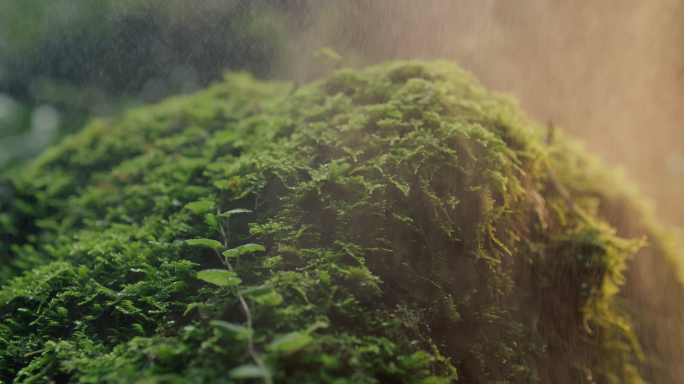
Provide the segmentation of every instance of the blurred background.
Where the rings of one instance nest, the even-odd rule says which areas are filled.
[[[391,59],[452,59],[471,71],[490,89],[513,93],[532,118],[557,125],[585,141],[588,148],[612,165],[622,167],[654,202],[659,216],[664,222],[684,227],[684,77],[684,0],[526,0],[513,2],[509,0],[329,0],[0,0],[0,170],[8,170],[35,156],[65,135],[79,130],[89,118],[112,116],[137,105],[157,102],[170,95],[193,92],[220,78],[225,70],[247,70],[264,79],[282,79],[302,83],[323,75],[329,68],[313,54],[322,47],[329,47],[341,54],[346,65],[359,67]]]

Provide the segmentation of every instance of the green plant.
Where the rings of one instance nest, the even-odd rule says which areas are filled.
[[[233,287],[233,293],[237,296],[246,317],[247,327],[214,319],[210,324],[218,328],[235,334],[240,338],[247,339],[248,344],[247,348],[249,353],[256,365],[242,365],[232,369],[229,374],[231,378],[240,378],[263,377],[265,382],[269,384],[273,383],[271,375],[263,360],[254,348],[252,321],[252,313],[243,293],[237,287],[242,281],[238,278],[230,262],[230,258],[236,258],[236,267],[239,266],[239,257],[243,254],[250,254],[257,251],[265,251],[265,247],[254,244],[248,244],[219,253],[219,247],[227,247],[229,240],[228,234],[223,225],[217,221],[215,216],[211,213],[206,213],[206,221],[212,228],[220,230],[223,238],[223,244],[214,240],[204,239],[188,240],[187,244],[204,246],[213,249],[228,269],[228,271],[220,269],[203,270],[198,273],[198,278],[210,283],[224,287]],[[245,294],[260,304],[268,303],[272,305],[278,305],[282,300],[282,296],[278,295],[270,285],[265,287],[257,287],[246,290]],[[251,212],[244,209],[236,209],[225,213],[217,212],[217,216],[227,219],[233,214]],[[189,203],[195,208],[199,204],[206,206],[206,202]],[[226,222],[226,228],[230,227]]]
[[[4,187],[13,192],[13,203],[3,205],[1,254],[4,259],[0,297],[0,379],[32,382],[51,379],[75,382],[278,382],[382,383],[517,382],[642,382],[644,359],[658,356],[658,350],[643,350],[617,295],[628,259],[644,244],[642,239],[621,239],[599,215],[598,181],[610,174],[562,137],[547,145],[546,130],[525,118],[508,98],[487,92],[468,74],[451,63],[398,62],[361,70],[340,69],[327,78],[294,90],[291,84],[255,81],[247,74],[229,74],[225,81],[194,95],[169,99],[159,105],[134,110],[117,119],[96,121],[8,178]]]

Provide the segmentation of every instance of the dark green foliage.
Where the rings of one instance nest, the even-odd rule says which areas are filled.
[[[466,382],[561,382],[640,383],[640,349],[625,313],[614,303],[626,261],[643,243],[616,237],[611,227],[595,216],[596,201],[582,188],[584,180],[565,171],[583,156],[561,145],[550,147],[544,143],[545,131],[526,120],[509,100],[487,92],[465,72],[450,63],[389,63],[361,71],[342,69],[329,78],[294,90],[289,84],[259,82],[244,74],[233,74],[204,92],[133,111],[113,121],[97,121],[12,176],[4,188],[14,195],[2,207],[2,289],[0,293],[0,375],[4,381],[37,382],[50,379],[75,382],[250,382],[272,378],[276,383],[447,383],[457,379]],[[572,209],[548,177],[552,167],[581,209]],[[261,358],[269,370],[257,367]]]

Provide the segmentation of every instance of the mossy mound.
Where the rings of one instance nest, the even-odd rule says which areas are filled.
[[[403,62],[357,70],[343,69],[323,80],[295,89],[290,84],[258,82],[245,74],[233,74],[204,92],[133,111],[115,120],[95,122],[7,179],[1,216],[3,269],[0,296],[0,377],[6,382],[123,382],[430,383],[469,382],[640,383],[654,377],[672,377],[671,363],[682,340],[680,328],[668,321],[682,314],[678,303],[666,320],[641,321],[633,332],[631,317],[650,318],[637,299],[618,295],[628,260],[645,242],[618,237],[602,216],[603,201],[632,201],[629,193],[600,186],[612,177],[560,136],[547,145],[547,131],[524,118],[512,101],[484,90],[469,74],[450,63]],[[641,350],[641,336],[655,324],[668,324],[675,351],[668,356],[660,344]],[[663,246],[655,258],[666,269],[673,265],[672,246]],[[681,297],[681,286],[674,272],[667,280]],[[665,244],[654,235],[653,244]]]

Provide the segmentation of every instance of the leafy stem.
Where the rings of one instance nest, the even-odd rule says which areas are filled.
[[[248,343],[248,352],[254,361],[264,373],[264,380],[266,384],[274,384],[270,373],[263,360],[254,348],[252,321],[252,315],[249,306],[237,286],[233,286],[233,289],[237,296],[241,304],[246,315],[247,321],[248,335],[247,339]],[[228,245],[228,237],[224,228],[219,221],[218,226],[223,239],[223,244],[227,249]],[[234,272],[231,264],[227,256],[223,256],[223,262],[231,272]],[[221,255],[216,248],[215,251],[221,259]],[[222,215],[219,209],[218,216]]]

